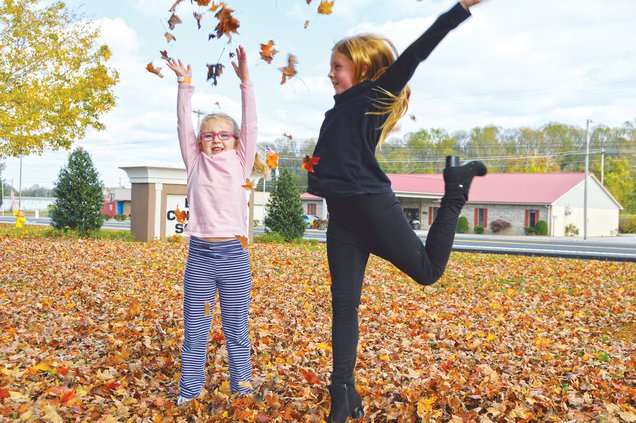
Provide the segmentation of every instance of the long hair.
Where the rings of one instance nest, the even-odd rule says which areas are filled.
[[[396,59],[398,55],[397,50],[392,42],[385,37],[373,34],[362,34],[345,38],[336,43],[332,50],[337,51],[351,59],[354,65],[353,83],[356,84],[366,80],[376,81]],[[383,142],[399,120],[407,112],[411,89],[406,85],[402,91],[396,95],[383,89],[379,88],[383,96],[374,101],[378,111],[367,112],[373,115],[389,115],[382,126],[378,146]]]

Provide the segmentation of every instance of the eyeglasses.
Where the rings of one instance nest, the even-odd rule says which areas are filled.
[[[201,141],[212,142],[214,141],[215,137],[222,141],[227,141],[233,138],[237,138],[235,134],[229,131],[223,131],[219,132],[207,132],[199,134],[199,138]]]

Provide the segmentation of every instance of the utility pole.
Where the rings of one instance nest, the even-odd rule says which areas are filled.
[[[196,114],[197,114],[197,131],[199,130],[200,126],[200,119],[202,115],[206,115],[206,113],[200,110],[193,110],[192,112]]]
[[[21,210],[22,210],[21,205],[21,192],[22,174],[22,155],[20,155],[20,162],[19,181],[19,196],[18,209]]]
[[[601,184],[604,185],[604,161],[605,151],[604,147],[601,151]]]
[[[592,120],[588,119],[586,125],[586,144],[585,167],[584,192],[584,234],[583,239],[587,241],[588,227],[588,185],[589,163],[589,145],[590,141],[589,130],[589,126],[591,121]]]

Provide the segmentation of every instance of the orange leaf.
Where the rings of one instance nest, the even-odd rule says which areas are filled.
[[[224,334],[221,332],[216,332],[212,337],[212,341],[218,343],[223,341],[224,339]]]
[[[167,32],[164,35],[164,36],[169,44],[170,41],[176,41],[176,37],[174,37],[171,33]]]
[[[75,395],[74,391],[70,390],[65,390],[67,391],[62,391],[60,395],[60,401],[63,403],[65,403],[75,397]]]
[[[209,316],[210,314],[210,302],[206,301],[204,304],[204,314],[205,316]]]
[[[332,13],[332,8],[334,4],[334,1],[322,0],[319,6],[318,7],[318,13],[328,15]]]
[[[302,373],[305,380],[311,384],[318,384],[321,382],[315,374],[308,370],[302,369]]]
[[[273,48],[274,44],[273,40],[271,40],[266,44],[260,44],[261,48],[260,54],[261,58],[269,64],[272,62],[273,58],[274,55],[278,53],[278,51],[277,50]]]
[[[238,235],[234,236],[240,241],[243,249],[247,248],[249,243],[248,239],[246,237]]]
[[[9,390],[5,388],[6,389],[0,389],[0,399],[2,399],[6,398],[10,396],[9,391]]]
[[[146,67],[146,70],[162,78],[163,78],[163,75],[161,73],[161,67],[154,67],[152,63],[153,62],[149,63],[148,63]]]
[[[207,7],[209,4],[211,0],[196,0],[198,6],[203,6]]]
[[[267,151],[266,154],[267,158],[266,160],[267,164],[270,169],[275,169],[279,167],[278,161],[279,157],[279,153],[272,151]]]
[[[302,169],[307,171],[310,172],[314,173],[314,168],[313,166],[318,164],[320,158],[312,156],[307,155],[303,158],[302,163]]]
[[[174,211],[175,216],[176,218],[179,223],[186,223],[186,222],[188,218],[188,212],[184,211],[181,211],[177,206]]]
[[[139,312],[139,303],[138,298],[134,297],[132,301],[130,306],[128,310],[129,316],[136,316]]]
[[[234,10],[228,8],[227,6],[223,5],[223,7],[214,15],[219,21],[215,29],[216,33],[216,37],[219,38],[224,34],[228,36],[229,42],[233,42],[232,41],[231,33],[238,33],[238,29],[240,25],[238,20],[231,15]]]
[[[182,21],[177,15],[173,13],[170,18],[169,17],[168,23],[170,30],[173,30],[177,24],[183,23],[182,22]]]
[[[285,83],[287,79],[290,79],[297,74],[297,70],[295,69],[295,65],[297,62],[296,56],[289,53],[288,58],[288,65],[284,67],[278,68],[282,71],[282,76],[281,85]]]
[[[254,188],[254,184],[253,181],[248,178],[247,180],[246,178],[246,183],[243,185],[242,186],[246,191],[250,191]]]

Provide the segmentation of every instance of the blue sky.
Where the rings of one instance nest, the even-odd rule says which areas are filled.
[[[454,5],[454,0],[335,0],[332,15],[317,15],[318,0],[307,6],[306,0],[227,0],[241,26],[229,45],[227,38],[206,40],[215,23],[210,13],[204,20],[204,29],[197,30],[189,0],[182,1],[176,12],[185,21],[172,31],[178,41],[167,44],[164,35],[172,0],[115,0],[107,2],[79,0],[67,0],[68,6],[77,10],[101,27],[101,41],[112,48],[111,66],[119,70],[120,82],[115,89],[119,105],[105,116],[106,131],[89,131],[85,139],[77,143],[89,152],[106,186],[130,185],[122,166],[155,166],[182,167],[176,140],[176,77],[161,61],[159,51],[167,48],[169,55],[192,64],[196,89],[192,106],[207,113],[218,110],[217,101],[222,110],[240,119],[239,84],[227,56],[240,43],[246,47],[256,92],[260,143],[270,142],[286,133],[298,139],[316,137],[324,114],[333,104],[333,91],[326,76],[332,44],[344,36],[367,31],[387,35],[401,51],[426,29],[438,15]],[[422,128],[442,128],[452,131],[493,124],[506,128],[539,127],[549,122],[560,122],[584,127],[587,118],[598,124],[617,126],[636,117],[636,6],[635,0],[488,0],[472,9],[473,17],[450,34],[417,71],[410,84],[413,90],[409,111],[416,119],[404,118],[394,136],[401,137]],[[23,158],[22,187],[52,186],[69,153],[64,151]],[[281,86],[279,67],[284,66],[288,52],[298,56],[298,76]],[[214,63],[219,59],[227,66],[216,87],[205,81],[206,63]],[[279,52],[270,65],[258,56],[259,46],[272,38]],[[19,159],[7,159],[3,177],[18,186]],[[147,72],[144,67],[150,61],[163,68],[164,79]]]

